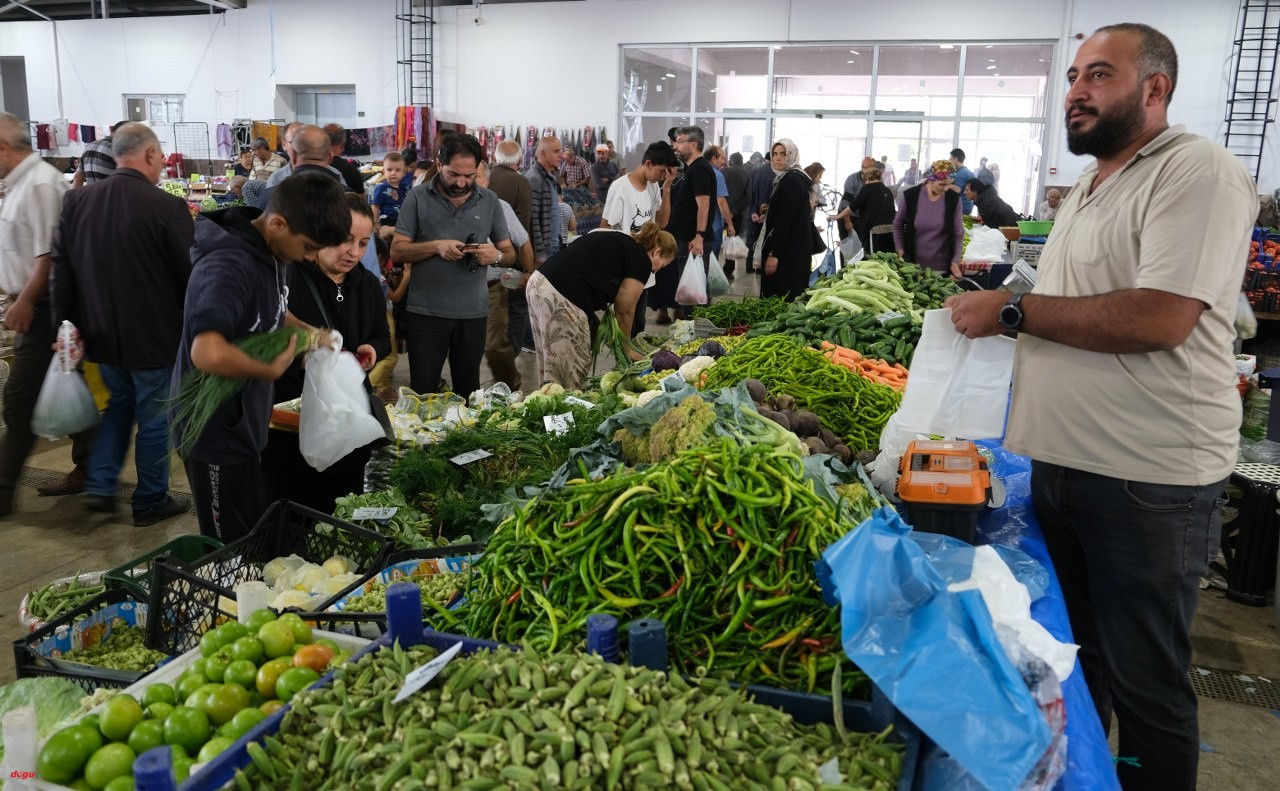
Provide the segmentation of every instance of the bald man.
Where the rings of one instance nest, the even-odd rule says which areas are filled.
[[[529,231],[534,243],[535,266],[539,266],[560,248],[560,230],[556,219],[560,200],[557,188],[557,171],[562,158],[562,144],[556,137],[544,137],[538,142],[534,164],[525,174],[531,186],[531,210]]]

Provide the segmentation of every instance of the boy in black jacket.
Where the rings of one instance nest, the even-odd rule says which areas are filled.
[[[176,397],[184,373],[193,369],[248,381],[242,389],[216,412],[184,461],[202,534],[227,542],[246,535],[266,508],[259,457],[266,443],[272,400],[272,383],[290,366],[296,350],[294,341],[271,362],[258,362],[233,345],[246,336],[275,330],[282,325],[305,326],[287,312],[286,262],[313,261],[318,250],[346,242],[352,218],[339,182],[324,173],[299,173],[279,183],[264,211],[245,206],[200,215],[196,220],[193,268],[187,290],[180,350],[170,389]]]

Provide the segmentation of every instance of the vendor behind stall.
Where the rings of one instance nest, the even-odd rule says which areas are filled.
[[[592,340],[600,322],[595,314],[612,305],[622,335],[629,337],[636,304],[651,275],[671,263],[676,253],[675,238],[650,221],[633,236],[618,230],[602,229],[589,233],[549,258],[530,278],[527,289],[531,323],[538,357],[539,378],[542,383],[554,381],[569,389],[580,388],[590,374]],[[638,360],[642,356],[631,349],[631,359]]]

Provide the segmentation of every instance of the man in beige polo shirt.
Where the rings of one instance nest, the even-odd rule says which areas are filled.
[[[1186,676],[1192,658],[1189,631],[1211,535],[1210,517],[1234,465],[1241,410],[1232,361],[1233,321],[1257,200],[1253,182],[1225,148],[1168,123],[1166,110],[1177,80],[1177,56],[1168,38],[1143,24],[1105,26],[1083,43],[1067,75],[1066,128],[1070,152],[1095,157],[1061,206],[1040,263],[1038,287],[1023,298],[997,291],[966,294],[947,300],[956,329],[971,338],[1020,331],[1006,446],[1031,457],[1033,501],[1062,585],[1084,672],[1105,728],[1115,712],[1119,725],[1119,755],[1139,759],[1117,767],[1125,789],[1194,789],[1199,745],[1195,695]]]

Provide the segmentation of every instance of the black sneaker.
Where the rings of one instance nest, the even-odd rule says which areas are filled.
[[[114,497],[107,495],[103,495],[86,493],[82,495],[87,508],[91,511],[98,513],[113,513],[116,508]]]
[[[190,505],[190,501],[186,498],[175,498],[169,495],[164,502],[151,508],[140,511],[135,509],[133,513],[133,526],[143,527],[152,525],[164,520],[186,513]]]

